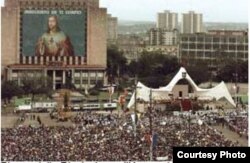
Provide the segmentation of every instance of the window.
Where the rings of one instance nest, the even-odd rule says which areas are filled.
[[[205,52],[205,57],[208,58],[212,57],[211,52]]]
[[[228,49],[228,45],[227,44],[223,44],[222,46],[221,44],[221,49],[223,50],[227,50]]]
[[[197,45],[197,49],[204,49],[204,44],[198,43]]]
[[[84,79],[86,80],[82,80],[82,84],[88,84],[88,80]]]
[[[213,47],[213,49],[217,50],[221,48],[220,47],[219,44],[214,44]]]
[[[181,41],[188,41],[188,38],[186,37],[182,37]]]
[[[188,49],[188,44],[182,44],[182,48],[184,49]]]
[[[189,45],[189,49],[196,49],[196,45],[192,43],[192,44]]]
[[[235,43],[236,42],[236,38],[229,38],[229,42],[231,43]]]
[[[214,43],[219,43],[220,42],[220,38],[218,37],[214,37],[213,40]]]
[[[237,48],[238,51],[243,51],[244,50],[244,46],[242,45],[238,45]]]
[[[75,79],[74,85],[75,84],[80,84],[80,80],[79,79]]]
[[[207,50],[213,49],[212,48],[211,44],[206,44],[205,47],[206,51]]]
[[[212,37],[206,37],[205,40],[206,43],[208,43],[212,42]]]
[[[96,84],[96,80],[91,80],[90,83],[91,85],[95,85]]]
[[[182,97],[182,93],[183,95],[182,91],[179,91],[179,97]]]
[[[236,46],[232,45],[229,45],[229,50],[236,50]]]
[[[194,42],[196,41],[196,38],[195,37],[191,37],[190,36],[189,41]]]
[[[198,37],[197,40],[199,42],[203,42],[204,41],[204,37]]]

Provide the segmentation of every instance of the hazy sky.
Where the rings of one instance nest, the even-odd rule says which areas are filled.
[[[160,12],[166,10],[170,10],[179,13],[188,12],[189,10],[193,10],[197,12],[203,13],[203,17],[204,21],[209,22],[209,21],[216,22],[248,22],[248,2],[250,6],[249,0],[100,0],[101,6],[108,8],[108,12],[122,20],[145,20],[156,21],[156,16],[157,12]]]
[[[248,22],[248,5],[250,5],[249,0],[100,0],[100,6],[108,8],[108,12],[122,20],[138,20],[155,21],[157,12],[160,12],[166,10],[170,10],[179,13],[188,12],[189,10],[193,10],[197,12],[203,13],[205,22]],[[4,0],[0,0],[2,7]]]

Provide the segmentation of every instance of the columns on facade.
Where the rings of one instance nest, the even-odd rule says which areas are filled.
[[[62,77],[63,85],[67,84],[66,83],[66,71],[64,69],[63,71],[62,74],[63,72]]]
[[[80,89],[82,89],[83,82],[82,79],[82,71],[80,71]]]
[[[88,71],[88,84],[87,86],[89,89],[90,85],[90,71]]]
[[[56,88],[56,72],[57,71],[53,70],[53,74],[52,78],[53,84],[53,90],[57,89]]]
[[[12,69],[11,68],[7,68],[7,80],[10,81],[12,80]]]
[[[47,73],[47,69],[44,69],[43,72],[44,74],[43,75],[45,80],[45,84],[47,87],[47,80],[48,82]]]
[[[71,74],[72,82],[71,80],[72,84],[76,85],[75,84],[75,69],[72,69]]]

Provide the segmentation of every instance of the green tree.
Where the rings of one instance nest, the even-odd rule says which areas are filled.
[[[196,84],[200,84],[200,83],[209,81],[211,78],[212,77],[210,72],[209,70],[208,63],[205,61],[199,60],[195,63],[197,64],[193,64],[185,67],[188,73],[195,82]]]
[[[127,61],[125,57],[123,55],[118,49],[116,46],[109,46],[107,50],[107,73],[109,81],[110,82],[114,82],[115,78],[119,77],[126,73],[127,66],[126,65]]]
[[[64,107],[67,109],[69,105],[70,99],[70,97],[69,92],[65,92],[63,99],[64,101]]]
[[[237,77],[237,83],[238,82],[248,82],[248,61],[246,61],[238,60],[237,62],[234,60],[228,60],[226,64],[218,70],[218,72],[216,78],[219,81],[231,82],[235,82]],[[236,75],[237,73],[237,76]]]
[[[12,97],[22,95],[24,93],[21,87],[19,86],[18,85],[16,82],[12,81],[4,81],[6,82],[2,82],[2,89],[1,96],[2,96],[1,98],[5,100],[7,101],[5,102],[9,102]]]
[[[22,89],[24,90],[25,94],[31,94],[32,96],[32,100],[33,100],[35,95],[38,94],[45,94],[50,96],[52,92],[52,82],[51,78],[47,77],[47,78],[42,75],[28,76],[30,75],[24,74],[21,81],[22,81]]]
[[[129,75],[131,76],[135,76],[135,74],[138,74],[139,80],[146,84],[147,86],[152,87],[157,87],[166,85],[170,80],[169,79],[169,75],[173,76],[172,75],[177,72],[180,66],[176,57],[168,56],[161,53],[161,51],[153,52],[148,52],[144,51],[141,56],[136,63],[136,61],[131,62],[129,66],[128,65]]]

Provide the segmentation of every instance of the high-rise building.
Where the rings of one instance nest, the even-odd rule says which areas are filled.
[[[168,30],[170,30],[177,29],[178,27],[178,15],[177,13],[173,13],[168,10],[166,10],[162,13],[158,13],[157,18],[157,28],[164,28]]]
[[[186,13],[182,14],[182,18],[181,33],[199,33],[204,32],[203,23],[203,18],[202,14],[198,13],[196,13],[193,11],[189,11],[189,13]]]
[[[118,21],[117,17],[112,17],[112,15],[110,14],[108,14],[107,19],[107,37],[108,41],[113,41],[117,40],[117,34],[118,36],[117,32],[118,26]]]
[[[69,82],[73,84],[78,88],[88,88],[94,86],[98,81],[106,82],[105,74],[107,65],[107,16],[107,9],[99,7],[99,0],[83,0],[79,1],[71,0],[55,0],[51,1],[45,0],[5,0],[5,5],[1,10],[1,16],[2,22],[1,29],[2,47],[1,51],[2,65],[2,72],[4,80],[8,80],[16,82],[20,85],[26,77],[42,76],[51,79],[53,84],[53,89],[60,89]]]

